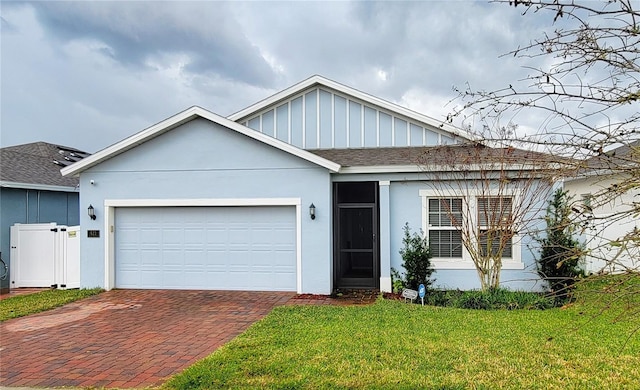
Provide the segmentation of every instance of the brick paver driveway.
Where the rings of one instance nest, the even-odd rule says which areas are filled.
[[[269,293],[205,291],[128,290],[113,290],[47,312],[7,321],[0,324],[0,386],[47,386],[140,387],[160,384],[169,377],[207,355],[245,330],[253,323],[269,313],[273,307],[284,304],[296,294],[290,293]]]

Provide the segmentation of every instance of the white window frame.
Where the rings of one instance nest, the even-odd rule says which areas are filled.
[[[481,199],[487,199],[487,207],[489,210],[487,214],[491,213],[491,199],[500,199],[500,206],[502,206],[503,199],[511,199],[511,208],[510,212],[509,217],[513,217],[513,206],[515,200],[513,196],[505,195],[492,196],[490,195],[484,195],[475,197],[476,206],[476,218],[479,219],[480,212],[478,207]],[[491,230],[488,225],[481,225],[478,221],[476,224],[477,233],[477,237],[480,237],[482,231],[487,231]],[[511,257],[502,257],[503,261],[510,261],[513,257],[513,235],[511,241]],[[498,228],[494,230],[500,230],[506,232],[510,231],[510,229],[502,229],[498,227]],[[480,251],[480,243],[477,243]]]
[[[429,240],[428,209],[428,199],[433,198],[443,199],[447,198],[462,198],[463,204],[463,223],[468,223],[464,219],[468,217],[464,211],[466,207],[469,207],[469,213],[472,220],[471,222],[475,229],[479,229],[477,218],[477,199],[481,197],[509,197],[513,198],[512,207],[520,201],[520,197],[519,193],[504,194],[497,191],[491,191],[487,193],[469,189],[463,194],[454,192],[446,193],[439,191],[427,189],[422,189],[418,191],[422,202],[422,229],[425,239]],[[462,258],[431,258],[432,265],[436,269],[476,269],[474,264],[468,251],[463,244],[462,253]],[[512,258],[502,258],[502,270],[520,270],[525,268],[522,260],[521,235],[515,231],[512,241]],[[471,200],[471,204],[464,204]]]
[[[440,201],[445,200],[455,200],[459,199],[462,203],[462,207],[464,207],[465,197],[457,196],[453,197],[426,197],[426,225],[423,221],[423,231],[426,239],[429,240],[429,236],[431,231],[461,231],[453,223],[449,226],[432,226],[429,222],[429,216],[430,212],[429,201],[432,200],[436,200]],[[436,257],[436,259],[444,261],[451,261],[462,260],[462,257],[455,257]],[[464,252],[464,246],[461,239],[460,245],[461,243],[463,254]],[[463,215],[462,211],[460,215]],[[451,217],[448,214],[447,217]]]

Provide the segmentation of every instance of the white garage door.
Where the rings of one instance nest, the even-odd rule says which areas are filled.
[[[295,207],[285,206],[259,207],[166,207],[116,208],[115,219],[115,286],[119,288],[206,289],[223,290],[296,291],[296,232]]]

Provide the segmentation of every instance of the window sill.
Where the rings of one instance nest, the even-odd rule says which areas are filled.
[[[465,261],[461,259],[431,259],[431,263],[434,269],[439,270],[451,269],[453,270],[457,269],[462,270],[476,270],[474,263],[470,261]],[[503,261],[502,266],[502,270],[521,270],[525,268],[524,263],[517,261]]]

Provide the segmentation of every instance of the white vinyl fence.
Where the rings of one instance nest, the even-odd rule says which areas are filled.
[[[15,224],[11,229],[10,284],[10,288],[29,287],[49,287],[65,289],[80,287],[80,226],[71,227],[58,225],[54,223],[46,224]]]

